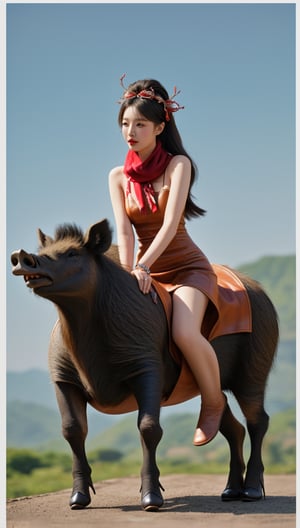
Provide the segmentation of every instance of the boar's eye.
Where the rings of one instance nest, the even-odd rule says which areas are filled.
[[[77,257],[79,255],[79,251],[75,249],[71,249],[67,251],[66,255],[68,258]]]

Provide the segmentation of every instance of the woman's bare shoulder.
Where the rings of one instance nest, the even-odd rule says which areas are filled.
[[[180,155],[174,155],[171,160],[167,168],[167,173],[170,180],[171,182],[173,175],[180,175],[185,178],[187,174],[190,178],[191,166],[191,162],[189,158],[187,156],[179,154]]]
[[[186,166],[192,165],[191,164],[190,160],[186,155],[181,154],[175,155],[174,155],[171,160],[169,165],[176,167],[178,164],[182,164]]]
[[[123,166],[118,166],[113,168],[112,168],[109,173],[109,181],[112,183],[120,184],[124,181],[124,177]]]
[[[109,173],[109,177],[111,175],[115,176],[124,175],[123,168],[123,166],[117,166],[113,168],[112,168]]]

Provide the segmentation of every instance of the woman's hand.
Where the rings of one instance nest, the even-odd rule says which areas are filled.
[[[136,268],[131,272],[135,277],[138,283],[140,291],[145,294],[147,294],[150,292],[152,280],[151,276],[146,272],[140,268]]]

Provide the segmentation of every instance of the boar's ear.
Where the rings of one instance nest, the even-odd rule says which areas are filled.
[[[53,239],[47,235],[42,232],[41,229],[38,229],[37,232],[39,242],[41,247],[44,247],[53,242]]]
[[[94,251],[99,253],[103,253],[107,251],[111,244],[112,240],[112,232],[109,225],[108,221],[105,219],[91,226],[88,230],[85,235],[85,243],[86,247]]]

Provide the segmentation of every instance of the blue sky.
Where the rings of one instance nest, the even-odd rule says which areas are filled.
[[[118,78],[126,72],[125,84],[146,77],[158,78],[171,93],[175,85],[182,91],[176,100],[186,108],[174,115],[185,146],[198,165],[199,175],[194,191],[197,203],[208,211],[206,218],[188,222],[189,232],[211,261],[236,266],[253,261],[265,255],[295,254],[295,4],[12,4],[8,3],[6,24],[7,42],[7,85],[6,89],[7,129],[7,369],[47,368],[47,351],[49,335],[56,316],[55,307],[27,292],[22,280],[11,276],[9,258],[11,251],[20,247],[35,252],[37,245],[36,231],[38,227],[50,235],[61,222],[75,222],[84,229],[105,216],[115,226],[108,192],[107,175],[112,167],[123,163],[127,151],[117,124],[118,100],[122,93]]]

